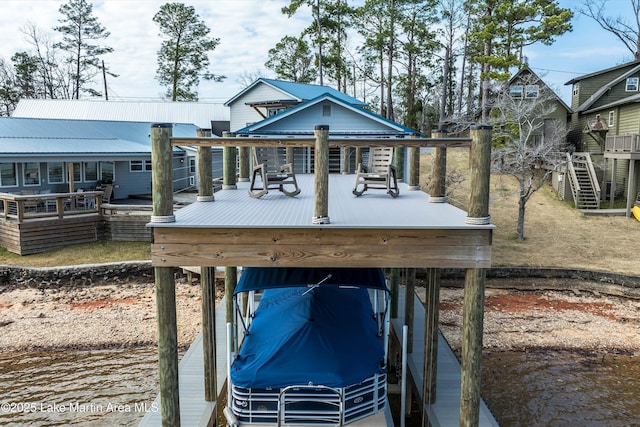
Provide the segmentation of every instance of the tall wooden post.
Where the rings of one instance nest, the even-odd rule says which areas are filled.
[[[426,271],[426,293],[425,312],[426,310],[424,338],[425,336],[423,384],[423,409],[427,405],[435,403],[436,397],[437,364],[438,342],[439,302],[441,268],[428,268]]]
[[[197,201],[206,202],[214,200],[213,185],[212,156],[212,148],[208,146],[198,146],[197,151],[198,177],[198,192]],[[198,129],[197,134],[198,137],[211,137],[211,129]]]
[[[400,147],[395,147],[394,152],[394,167],[396,168],[397,178],[400,181],[406,181],[405,174],[405,167],[404,163],[405,159],[405,146],[398,146]]]
[[[239,162],[238,160],[239,165],[238,182],[247,182],[250,180],[251,166],[251,147],[238,147]],[[233,135],[232,133],[229,134]]]
[[[432,173],[430,195],[429,201],[432,203],[442,203],[446,202],[446,167],[447,151],[446,147],[436,147],[434,149]],[[433,138],[444,138],[448,135],[446,130],[440,130],[433,132]]]
[[[314,130],[315,138],[314,173],[315,195],[315,201],[314,216],[312,219],[313,224],[330,224],[330,219],[328,213],[328,185],[329,155],[328,135],[329,133],[329,125],[316,125]]]
[[[178,377],[178,351],[175,288],[174,271],[173,267],[154,267],[158,333],[159,370],[160,388],[160,401],[162,421],[162,426],[180,426],[179,386]],[[173,172],[172,151],[170,141],[172,134],[172,124],[154,124],[151,128],[152,156],[152,179],[153,211],[150,222],[166,223],[176,221],[173,212]]]
[[[231,147],[224,146],[223,149],[223,184],[222,188],[230,190],[237,188],[236,177],[236,163],[237,159],[236,157],[237,149],[235,146]],[[232,135],[226,132],[222,135],[225,137],[229,137]]]
[[[460,427],[473,427],[478,426],[479,422],[482,344],[484,305],[484,295],[486,276],[485,268],[468,268],[465,274],[465,281],[463,313],[462,359],[461,376]],[[481,225],[490,223],[489,210],[489,194],[491,143],[491,126],[474,126],[471,130],[472,143],[470,157],[470,165],[471,187],[468,216],[465,223]]]
[[[233,296],[237,282],[237,267],[225,267],[225,290],[226,312],[226,322],[233,324],[233,330],[236,330],[234,307],[233,300]],[[234,346],[237,338],[234,334],[233,339]]]
[[[215,306],[216,302],[215,279],[215,267],[208,267],[202,266],[200,276],[202,296],[203,351],[205,401],[215,401],[217,396],[216,372],[217,368],[216,351],[215,347],[216,339]]]
[[[202,297],[201,307],[202,311],[202,319],[204,378],[205,401],[215,401],[217,394],[216,378],[215,329],[215,267],[207,266],[200,266],[200,277]],[[212,162],[212,148],[207,146],[199,146],[197,150],[198,162],[198,191],[197,202],[214,202]],[[197,137],[211,137],[211,129],[198,129]]]
[[[357,169],[358,165],[362,163],[362,148],[358,146],[355,149],[355,165]]]
[[[415,268],[410,268],[405,271],[406,290],[405,288],[405,315],[404,324],[407,325],[407,356],[413,352],[414,320],[415,288],[415,284],[416,272]],[[413,387],[407,387],[406,394],[405,416],[405,417],[410,416],[412,409],[412,400]]]
[[[408,150],[408,160],[409,168],[407,182],[409,191],[416,191],[420,190],[420,184],[419,180],[420,174],[420,147],[410,147]],[[414,135],[410,136],[416,139],[419,135]]]
[[[342,167],[341,174],[345,175],[349,173],[349,154],[350,150],[348,146],[345,146],[341,147],[341,153],[342,157],[341,166]]]

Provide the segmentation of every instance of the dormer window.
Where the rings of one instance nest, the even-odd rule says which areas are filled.
[[[539,86],[537,85],[527,85],[525,88],[525,97],[529,99],[538,98],[539,94]]]
[[[269,117],[273,116],[281,112],[286,110],[286,107],[279,106],[277,107],[269,107],[267,110],[268,114],[268,118]]]
[[[639,83],[639,78],[637,77],[631,77],[626,79],[626,84],[625,91],[630,92],[636,92],[638,91]]]
[[[521,85],[512,85],[510,88],[510,96],[513,98],[522,98],[523,96],[523,86]]]

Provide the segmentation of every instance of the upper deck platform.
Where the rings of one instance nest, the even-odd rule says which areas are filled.
[[[152,248],[153,264],[159,266],[199,265],[214,266],[333,266],[340,265],[352,267],[437,267],[484,268],[490,266],[490,248],[493,225],[474,225],[466,223],[467,213],[447,203],[430,203],[428,194],[421,191],[409,191],[406,185],[400,183],[400,196],[394,199],[383,190],[371,189],[359,198],[351,194],[356,175],[329,175],[328,208],[330,224],[313,224],[314,208],[314,175],[297,175],[301,193],[295,197],[288,197],[274,189],[258,200],[247,195],[248,183],[238,183],[238,189],[217,191],[214,202],[196,202],[175,212],[175,222],[148,224],[153,227],[154,241]]]

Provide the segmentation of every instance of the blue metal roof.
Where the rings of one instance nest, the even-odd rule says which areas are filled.
[[[41,154],[90,153],[95,154],[104,153],[115,154],[150,153],[151,149],[150,136],[151,123],[82,120],[48,119],[35,119],[3,117],[0,120],[0,156],[19,153]],[[192,125],[173,125],[173,136],[184,137],[191,137],[196,135],[197,126]]]
[[[292,133],[290,129],[279,129],[269,131],[265,131],[265,127],[298,113],[322,101],[328,100],[337,104],[378,124],[375,135],[400,135],[407,136],[419,133],[418,132],[358,106],[353,105],[328,93],[324,93],[319,96],[288,109],[282,112],[250,125],[236,131],[237,134],[264,134],[283,133],[288,134]],[[354,128],[352,123],[349,127],[349,132],[345,132],[335,129],[330,132],[335,135],[344,133],[352,136],[363,135],[371,136],[372,132],[367,129]],[[308,133],[313,133],[311,126]]]
[[[350,96],[331,87],[271,79],[260,78],[226,102],[224,105],[228,106],[233,101],[259,84],[266,84],[275,88],[291,96],[296,100],[301,102],[313,99],[324,94],[329,94],[336,98],[348,104],[362,106],[367,105],[356,98]]]

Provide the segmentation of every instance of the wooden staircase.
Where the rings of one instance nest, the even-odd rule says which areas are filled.
[[[573,155],[567,154],[568,174],[570,178],[570,183],[573,196],[575,203],[577,209],[598,209],[600,205],[600,199],[601,191],[593,165],[589,153],[573,153]]]

